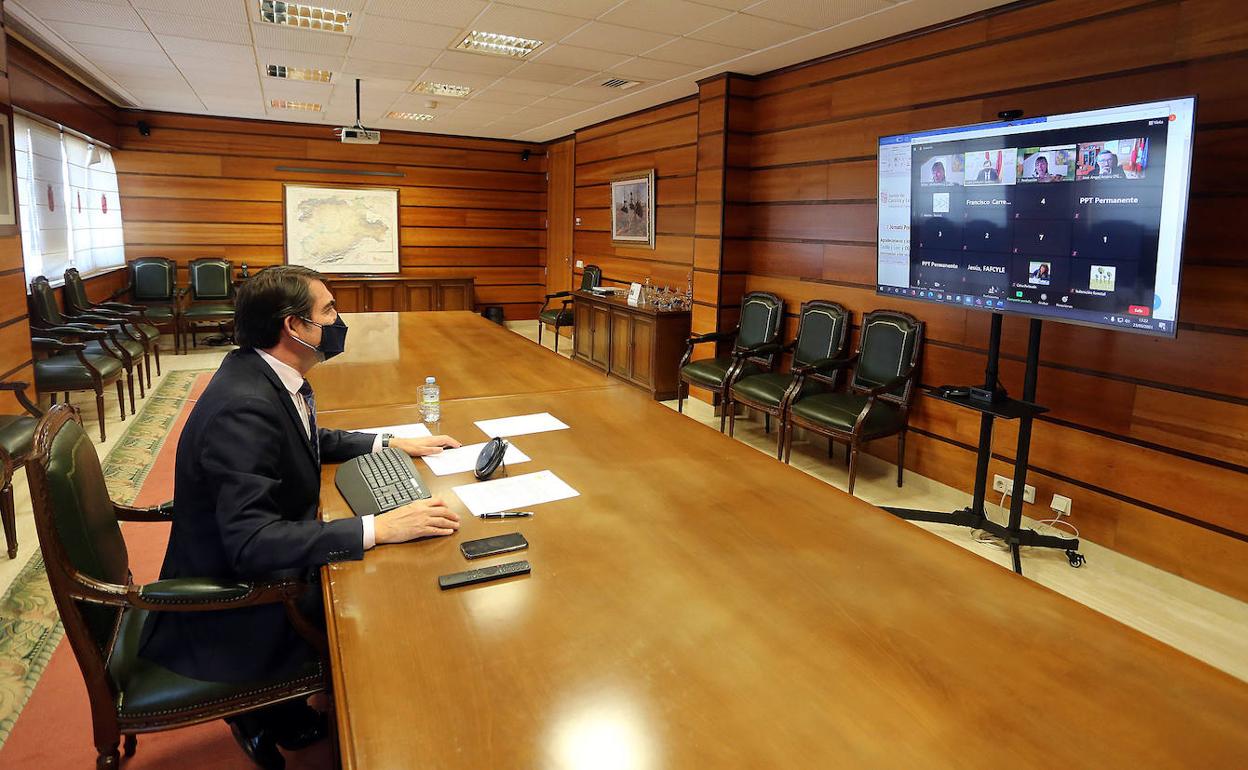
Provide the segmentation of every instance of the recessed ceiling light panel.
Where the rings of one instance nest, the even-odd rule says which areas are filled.
[[[277,109],[302,111],[317,112],[322,111],[322,105],[318,103],[295,101],[280,99],[272,99],[270,103],[272,108]]]
[[[530,54],[542,45],[542,41],[508,35],[472,30],[455,48],[473,52],[517,58],[524,58]]]
[[[333,77],[333,72],[328,70],[310,68],[288,67],[284,65],[267,65],[266,73],[270,77],[281,79],[329,83]]]
[[[423,113],[401,112],[392,111],[387,113],[385,117],[389,119],[407,120],[414,121],[432,121],[435,115]]]
[[[342,33],[346,33],[351,20],[352,12],[300,3],[284,2],[280,0],[259,0],[260,21],[284,26]]]
[[[459,98],[464,98],[468,96],[472,89],[466,86],[430,82],[423,81],[417,83],[411,90],[414,92],[443,96]]]

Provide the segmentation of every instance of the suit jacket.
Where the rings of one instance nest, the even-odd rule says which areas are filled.
[[[173,521],[161,579],[196,577],[247,581],[290,577],[315,578],[316,568],[329,562],[363,558],[363,527],[357,518],[318,522],[320,470],[292,399],[271,367],[253,349],[230,352],[194,407],[179,440],[176,458]],[[153,612],[146,618],[139,655],[185,676],[208,681],[252,681],[284,675],[307,663],[314,653],[290,623],[281,604],[212,612]],[[325,462],[341,462],[371,451],[374,435],[319,429],[320,457]]]

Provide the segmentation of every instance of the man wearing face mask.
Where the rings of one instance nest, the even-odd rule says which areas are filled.
[[[459,527],[459,517],[436,498],[416,502],[384,514],[324,522],[317,520],[321,463],[338,463],[391,445],[413,456],[437,453],[460,444],[448,436],[408,439],[317,428],[314,395],[304,376],[318,363],[343,351],[347,330],[319,273],[298,266],[278,266],[261,271],[241,286],[236,297],[235,333],[241,348],[228,354],[191,412],[178,443],[175,472],[174,515],[161,579],[196,577],[246,581],[298,577],[312,581],[312,589],[300,600],[307,616],[323,624],[318,568],[330,562],[358,559],[376,545],[450,534]],[[254,682],[285,676],[307,664],[316,655],[277,604],[225,611],[150,613],[142,630],[140,655],[182,676],[205,681]],[[299,749],[326,735],[327,720],[301,701],[243,714],[227,720],[244,751],[261,767],[282,769],[285,761],[277,748]]]

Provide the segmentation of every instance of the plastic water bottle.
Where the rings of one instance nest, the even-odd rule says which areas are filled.
[[[422,389],[421,409],[424,421],[428,423],[437,423],[440,419],[440,388],[434,376],[428,376]]]

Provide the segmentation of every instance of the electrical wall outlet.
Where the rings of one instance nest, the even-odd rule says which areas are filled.
[[[580,259],[577,259],[575,265],[577,269],[583,269],[584,267],[584,261]]]
[[[1051,509],[1060,514],[1065,515],[1070,515],[1072,502],[1070,498],[1059,494],[1054,494],[1051,503]]]
[[[994,474],[993,483],[993,490],[1008,495],[1012,495],[1013,491],[1013,484],[1012,480],[1004,476],[998,474]],[[1028,503],[1035,503],[1035,487],[1031,485],[1025,485],[1024,492],[1024,501]]]

